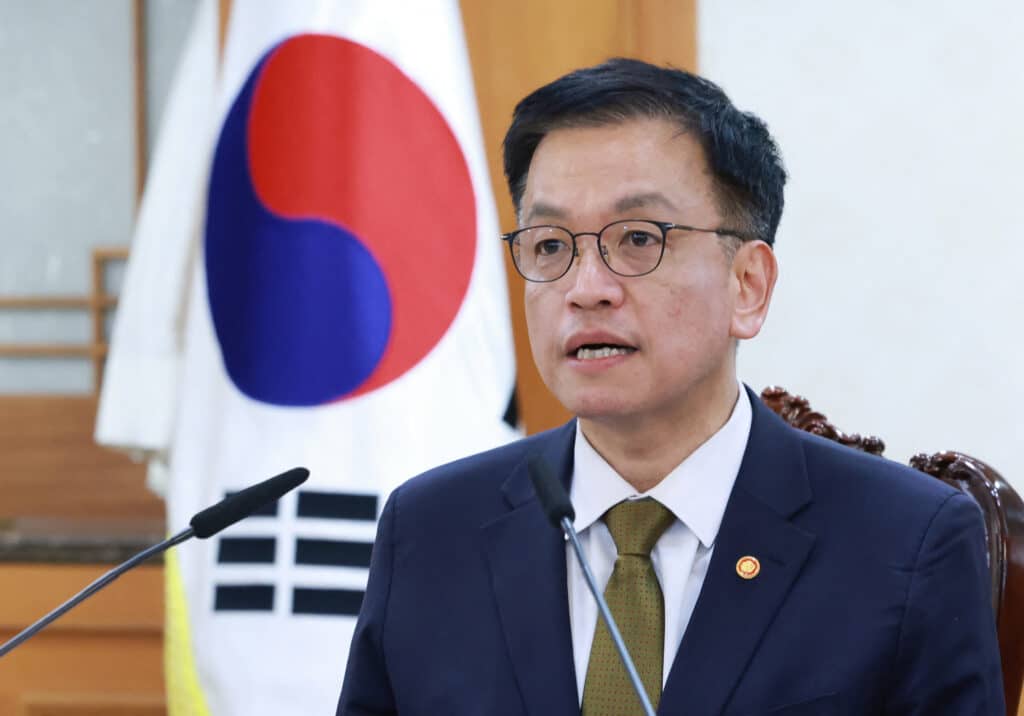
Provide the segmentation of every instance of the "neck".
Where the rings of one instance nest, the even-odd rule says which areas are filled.
[[[671,471],[726,424],[738,399],[737,383],[734,379],[685,402],[689,409],[674,410],[671,416],[596,418],[580,418],[580,427],[588,441],[619,475],[640,493],[645,493],[661,482]]]

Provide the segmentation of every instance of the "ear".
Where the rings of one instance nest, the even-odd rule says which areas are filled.
[[[734,292],[734,301],[730,332],[731,336],[738,339],[747,339],[755,337],[759,332],[767,316],[768,310],[778,273],[777,261],[773,250],[764,241],[751,241],[742,243],[734,257],[732,265],[732,281]]]

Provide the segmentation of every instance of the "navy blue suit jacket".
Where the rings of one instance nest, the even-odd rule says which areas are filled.
[[[753,421],[747,449],[717,537],[706,579],[665,686],[658,714],[803,716],[881,714],[1002,716],[1005,712],[980,513],[973,501],[933,478],[788,427],[752,395]],[[356,628],[337,712],[343,716],[385,715],[559,716],[579,713],[570,631],[564,537],[545,520],[527,475],[526,456],[539,453],[570,482],[575,424],[569,425],[426,472],[394,491],[381,516],[364,604]],[[738,558],[755,555],[763,566],[757,578],[743,581],[735,572]]]

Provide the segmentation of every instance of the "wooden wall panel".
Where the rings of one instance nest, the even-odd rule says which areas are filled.
[[[697,49],[696,0],[621,0],[628,50],[625,54],[653,63],[672,66],[691,71],[697,70]]]
[[[89,396],[0,396],[0,511],[0,518],[21,516],[104,519],[125,517],[158,520],[163,516],[163,502],[146,489],[144,482],[145,466],[132,462],[126,455],[95,445],[93,435],[97,398]]]
[[[15,716],[91,716],[95,714],[145,716],[165,713],[162,661],[163,594],[162,569],[158,566],[143,566],[113,582],[104,592],[51,624],[46,630],[4,657],[0,666],[0,714]],[[0,632],[0,641],[4,641],[107,571],[108,566],[0,564]]]
[[[142,695],[121,694],[115,695],[63,694],[53,695],[29,695],[24,698],[18,716],[166,716],[167,709],[164,698]]]
[[[462,0],[461,5],[488,160],[502,231],[512,230],[516,225],[501,166],[501,143],[516,103],[529,92],[571,70],[596,63],[615,56],[628,56],[688,69],[696,66],[696,0],[520,0],[514,1]],[[523,284],[506,256],[506,264],[517,362],[520,414],[530,434],[558,425],[570,416],[548,391],[534,367],[529,347],[522,301]]]

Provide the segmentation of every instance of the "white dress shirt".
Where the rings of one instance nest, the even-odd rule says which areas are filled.
[[[718,530],[744,454],[751,426],[751,404],[744,388],[740,384],[738,400],[727,423],[667,475],[658,485],[641,495],[619,475],[590,445],[577,422],[573,473],[570,494],[576,513],[575,526],[599,587],[603,590],[612,572],[617,555],[615,544],[601,517],[609,508],[626,499],[653,498],[669,509],[677,518],[657,542],[652,552],[652,562],[664,595],[665,629],[663,684],[668,675],[703,584]],[[568,593],[578,696],[581,704],[587,668],[598,615],[598,609],[571,546],[567,543]]]

